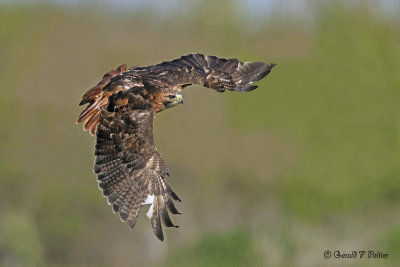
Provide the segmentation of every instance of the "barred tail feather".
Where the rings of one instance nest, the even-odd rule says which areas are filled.
[[[99,99],[98,99],[92,104],[87,107],[81,114],[78,119],[77,123],[85,122],[83,127],[85,131],[89,129],[90,133],[93,135],[95,134],[95,130],[100,121],[100,112],[101,114],[100,108],[108,104],[108,99],[104,97]]]
[[[88,129],[92,136],[95,134],[96,128],[100,121],[100,107],[108,105],[108,99],[109,95],[104,95],[103,90],[110,80],[115,77],[126,71],[127,67],[126,65],[120,65],[117,69],[110,71],[105,74],[100,82],[95,86],[90,89],[83,95],[82,100],[79,105],[89,104],[80,115],[77,121],[77,123],[85,122],[83,127],[85,131]]]
[[[79,105],[83,105],[87,103],[93,103],[95,99],[99,98],[105,86],[109,83],[112,78],[126,71],[127,67],[125,64],[120,66],[116,69],[110,71],[105,74],[104,75],[101,81],[95,86],[90,89],[83,95],[82,100],[79,104]]]

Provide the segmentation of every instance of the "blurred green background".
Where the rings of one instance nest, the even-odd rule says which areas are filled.
[[[169,1],[64,1],[0,1],[0,266],[320,266],[324,265],[375,266],[400,266],[400,155],[399,146],[400,106],[400,27],[398,1],[316,1],[308,0],[280,2],[276,0],[218,1],[204,0],[193,2],[181,0]],[[133,232],[113,214],[98,188],[93,169],[94,138],[74,123],[82,108],[78,104],[84,92],[99,81],[104,73],[124,63],[128,65],[150,65],[194,52],[237,58],[244,61],[265,61],[279,64],[260,84],[260,88],[248,94],[218,93],[195,85],[185,90],[185,104],[157,115],[155,127],[155,141],[172,174],[169,183],[183,201],[176,206],[184,214],[172,217],[180,229],[165,229],[166,239],[162,244],[154,237],[144,209]],[[368,249],[390,254],[388,259],[323,259],[324,250],[347,252]]]

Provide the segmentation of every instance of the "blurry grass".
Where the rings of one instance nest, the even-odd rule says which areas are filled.
[[[290,211],[307,220],[318,220],[326,218],[336,213],[366,209],[388,194],[393,195],[393,190],[399,194],[399,186],[386,186],[400,184],[398,172],[398,131],[399,97],[395,74],[400,71],[399,64],[400,54],[396,46],[400,39],[397,30],[365,13],[350,13],[345,9],[336,8],[325,11],[317,25],[315,50],[312,56],[304,61],[280,61],[269,78],[261,83],[261,89],[248,97],[230,95],[228,99],[227,113],[232,124],[250,129],[261,125],[288,138],[299,145],[302,152],[296,166],[285,178],[281,187],[282,199]]]
[[[253,238],[250,232],[242,230],[234,230],[236,231],[209,234],[202,237],[197,241],[179,249],[168,257],[166,266],[211,266],[260,266],[262,262],[262,257],[254,244]]]
[[[376,18],[365,10],[351,11],[336,7],[321,12],[313,32],[300,24],[260,25],[249,31],[231,1],[224,1],[216,5],[206,0],[197,13],[160,22],[150,14],[121,15],[112,11],[106,15],[85,10],[73,12],[48,6],[36,6],[0,9],[0,48],[8,53],[0,53],[0,75],[1,81],[0,116],[0,214],[1,218],[0,265],[11,261],[25,265],[43,264],[59,266],[95,265],[114,266],[161,264],[166,257],[168,265],[227,266],[292,265],[300,261],[306,266],[325,264],[319,251],[329,247],[380,246],[393,256],[398,250],[398,207],[400,191],[399,144],[399,32],[392,23]],[[114,216],[98,189],[92,169],[94,140],[74,124],[81,94],[108,70],[123,63],[145,65],[173,58],[189,52],[199,52],[249,60],[272,61],[279,64],[255,92],[246,94],[218,93],[194,88],[188,89],[183,106],[158,115],[155,130],[156,142],[173,175],[169,182],[184,201],[178,207],[184,214],[176,219],[181,226],[178,231],[166,230],[166,240],[162,245],[154,238],[147,219],[143,218],[132,232]],[[222,8],[225,16],[218,17]],[[245,230],[229,231],[224,228]]]
[[[388,229],[384,234],[380,242],[383,246],[382,247],[388,252],[382,252],[385,253],[390,252],[390,259],[399,261],[400,259],[400,226],[398,225],[394,228]]]
[[[25,214],[21,213],[16,213],[15,211],[9,213],[7,217],[3,218],[0,223],[0,234],[1,238],[0,240],[1,264],[4,266],[43,266],[44,253],[39,234],[33,219]]]

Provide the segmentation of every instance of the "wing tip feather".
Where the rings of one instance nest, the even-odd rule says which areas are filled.
[[[266,77],[277,64],[273,63],[257,62],[246,62],[243,64],[239,64],[238,68],[236,72],[232,74],[232,76],[236,84],[236,87],[228,88],[229,90],[237,92],[249,92],[254,90],[259,87],[252,84]]]

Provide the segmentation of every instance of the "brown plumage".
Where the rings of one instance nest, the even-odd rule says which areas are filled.
[[[89,104],[80,115],[77,123],[84,122],[84,130],[89,130],[92,135],[96,134],[95,159],[94,171],[97,175],[100,188],[115,212],[119,214],[122,221],[127,221],[132,229],[135,224],[140,208],[145,204],[152,204],[147,215],[151,221],[152,227],[155,234],[160,240],[164,239],[160,220],[168,227],[174,226],[168,214],[168,210],[173,214],[179,214],[172,200],[180,201],[179,197],[172,191],[165,178],[169,173],[168,168],[155,148],[152,131],[155,113],[159,112],[167,108],[183,102],[180,92],[185,87],[192,84],[199,84],[223,93],[226,89],[237,92],[248,92],[258,87],[251,84],[266,76],[275,65],[261,62],[248,62],[242,63],[235,59],[226,59],[198,54],[191,54],[174,60],[147,67],[133,67],[128,70],[125,64],[105,74],[100,82],[84,94],[80,105]]]

